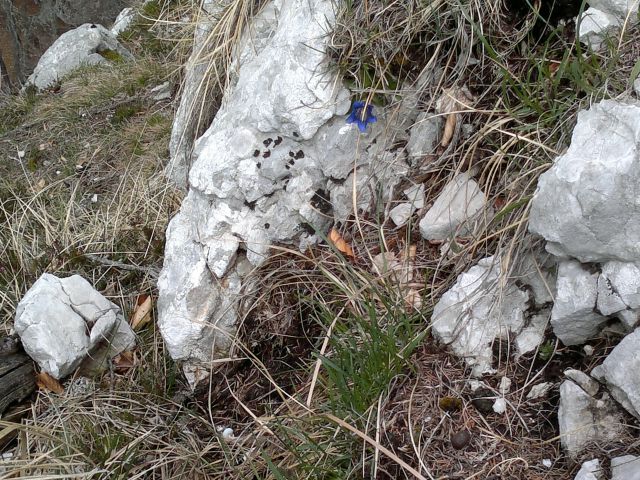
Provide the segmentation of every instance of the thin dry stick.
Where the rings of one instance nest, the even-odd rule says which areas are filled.
[[[416,470],[401,459],[395,454],[384,446],[380,444],[364,433],[347,423],[343,420],[331,414],[325,414],[324,416],[341,427],[349,431],[357,436],[373,447],[378,449],[389,458],[394,461],[404,469],[420,480],[427,480],[427,477],[425,477]],[[436,480],[429,472],[425,472],[430,480]]]
[[[316,362],[312,379],[308,395],[307,397],[306,406],[310,408],[313,395],[315,387],[319,373],[322,363],[322,356],[324,355],[331,337],[333,329],[341,315],[344,311],[346,307],[343,307],[340,311],[335,317],[330,325],[320,350],[319,357]]]

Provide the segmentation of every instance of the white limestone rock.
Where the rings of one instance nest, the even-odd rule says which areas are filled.
[[[606,36],[611,33],[616,28],[620,26],[620,22],[615,16],[595,8],[591,7],[582,13],[578,21],[578,39],[582,42],[589,45],[595,50],[600,49]]]
[[[530,401],[545,397],[550,390],[553,386],[553,384],[549,382],[542,382],[544,383],[537,384],[532,387],[531,388],[526,397],[527,400]]]
[[[84,279],[77,275],[65,278],[58,278],[50,274],[43,274],[27,292],[17,306],[14,327],[20,337],[25,350],[38,364],[42,369],[58,379],[67,376],[80,366],[86,371],[93,371],[106,368],[108,359],[127,349],[132,348],[135,343],[135,335],[124,318],[119,307],[108,300],[98,292]]]
[[[38,62],[33,72],[26,81],[25,87],[31,85],[39,89],[44,89],[51,86],[57,81],[82,65],[91,65],[109,62],[101,53],[106,52],[114,52],[126,59],[133,59],[132,54],[120,44],[113,33],[101,25],[93,24],[85,24],[63,34],[47,49]]]
[[[420,232],[425,239],[433,241],[441,241],[453,236],[464,236],[472,234],[475,229],[475,223],[482,220],[488,213],[486,205],[487,199],[475,181],[466,172],[457,175],[447,184],[420,222]]]
[[[132,24],[135,19],[136,19],[137,13],[134,8],[128,7],[122,10],[118,15],[110,31],[114,36],[118,36],[129,28]]]
[[[569,379],[573,381],[576,385],[580,386],[586,393],[593,397],[597,394],[600,387],[597,381],[591,378],[590,376],[583,372],[575,369],[568,369],[564,371],[564,375]]]
[[[540,248],[536,248],[531,251],[526,252],[520,259],[513,272],[513,279],[518,281],[530,287],[533,299],[536,305],[539,306],[553,302],[556,292],[556,276],[557,262],[555,258]]]
[[[560,387],[560,398],[558,414],[558,420],[562,446],[571,457],[577,457],[584,448],[594,443],[604,443],[617,440],[622,433],[624,428],[622,416],[611,399],[605,396],[598,400],[591,396],[580,387],[570,380],[565,380]]]
[[[479,376],[492,371],[492,344],[496,338],[508,338],[510,333],[518,334],[526,323],[523,315],[529,295],[509,282],[505,286],[499,283],[501,269],[498,258],[488,257],[480,260],[478,264],[459,276],[455,285],[443,295],[435,307],[432,316],[432,330],[437,339],[450,346],[455,354],[465,359],[468,365],[472,367],[472,375]]]
[[[551,316],[551,325],[556,336],[566,345],[578,345],[597,335],[602,324],[606,322],[607,318],[595,312],[597,296],[597,285],[598,273],[593,274],[583,268],[579,262],[573,261],[563,261],[558,266],[557,293]]]
[[[581,467],[574,479],[575,480],[604,480],[603,472],[601,468],[600,463],[598,459],[594,459],[592,460],[584,462]]]
[[[186,190],[188,173],[191,163],[191,154],[198,131],[209,125],[216,106],[214,102],[203,101],[215,87],[217,79],[207,78],[212,72],[207,58],[209,35],[218,23],[226,6],[233,0],[204,0],[201,5],[202,13],[195,18],[191,19],[195,25],[192,53],[184,66],[184,79],[181,86],[180,101],[174,117],[169,145],[170,158],[165,168],[165,175],[178,187]]]
[[[389,212],[390,217],[397,227],[405,224],[417,210],[422,209],[424,206],[425,196],[424,185],[420,184],[408,188],[403,191],[407,198],[408,202],[400,204],[392,208]]]
[[[640,457],[632,455],[624,455],[624,456],[613,458],[611,460],[611,480],[640,480]]]
[[[543,342],[545,331],[550,319],[550,313],[549,309],[545,309],[538,313],[531,315],[524,327],[515,339],[518,355],[520,356],[533,351]]]
[[[614,348],[601,365],[593,369],[592,376],[605,383],[614,398],[631,414],[640,420],[640,354],[640,328],[625,336],[619,344]]]
[[[441,134],[443,126],[443,120],[441,116],[428,112],[423,112],[418,117],[415,123],[410,130],[410,136],[406,147],[410,161],[414,161],[418,157],[433,153],[437,145],[438,139]]]
[[[168,227],[165,260],[159,280],[159,326],[173,359],[182,361],[196,379],[194,365],[207,367],[212,359],[226,355],[235,331],[238,299],[246,273],[264,262],[273,244],[296,245],[303,249],[317,241],[333,221],[346,219],[355,208],[368,210],[375,198],[390,198],[394,188],[408,169],[405,157],[385,150],[385,143],[380,136],[386,129],[384,112],[374,111],[378,119],[363,136],[354,125],[344,124],[350,105],[349,93],[327,65],[324,50],[335,18],[334,5],[330,0],[273,0],[253,19],[232,63],[232,82],[210,127],[196,142],[188,175],[189,190],[180,210]]]
[[[529,221],[529,230],[547,239],[547,251],[561,257],[573,257],[583,262],[597,262],[602,263],[612,260],[635,262],[640,260],[640,211],[637,207],[636,189],[640,181],[640,151],[637,147],[637,140],[640,136],[640,104],[604,100],[579,113],[570,146],[566,152],[555,160],[554,165],[540,177],[537,189],[532,200]]]

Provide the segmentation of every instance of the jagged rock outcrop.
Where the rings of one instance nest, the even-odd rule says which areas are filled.
[[[624,262],[640,262],[640,211],[637,207],[637,191],[640,184],[640,150],[636,147],[640,133],[640,104],[633,102],[625,103],[609,100],[604,100],[579,113],[570,146],[566,152],[555,160],[554,165],[540,177],[537,190],[532,201],[529,222],[529,230],[547,239],[547,251],[561,257],[573,257],[583,262],[605,262],[613,260]]]
[[[85,24],[75,29],[67,32],[58,38],[54,43],[41,57],[33,72],[26,81],[26,86],[32,85],[39,89],[44,89],[53,85],[56,81],[83,65],[89,65],[107,63],[109,58],[115,55],[125,59],[133,59],[131,53],[120,44],[113,33],[101,25],[95,24]]]
[[[352,211],[354,183],[359,196],[355,202],[362,209],[368,208],[378,187],[382,185],[383,197],[387,198],[408,166],[403,155],[386,151],[384,139],[378,138],[385,127],[384,115],[377,112],[378,120],[363,136],[356,126],[344,123],[350,104],[349,93],[342,85],[340,78],[327,67],[324,50],[335,15],[331,0],[274,0],[258,14],[235,55],[233,76],[234,81],[210,127],[196,143],[188,178],[189,190],[179,212],[168,228],[164,267],[159,280],[159,326],[172,357],[189,365],[205,365],[214,357],[227,354],[235,329],[237,298],[247,273],[264,262],[272,245],[278,243],[293,244],[303,248],[319,239],[313,231],[325,231],[334,219],[344,219]],[[197,381],[193,368],[187,370],[191,382]]]
[[[112,0],[88,2],[84,0],[0,0],[0,70],[3,76],[2,81],[10,84],[17,90],[34,68],[44,51],[62,34],[85,23],[92,22],[105,25],[110,24],[127,4],[127,0]]]

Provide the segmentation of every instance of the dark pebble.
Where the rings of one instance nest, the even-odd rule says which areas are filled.
[[[471,433],[467,430],[463,430],[451,435],[450,439],[452,447],[457,450],[460,450],[466,447],[469,443],[471,439]]]

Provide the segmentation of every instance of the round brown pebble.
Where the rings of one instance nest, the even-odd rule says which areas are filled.
[[[451,443],[452,447],[456,449],[456,450],[460,450],[466,447],[469,443],[471,439],[471,433],[467,430],[462,430],[462,431],[452,434],[450,438]]]

